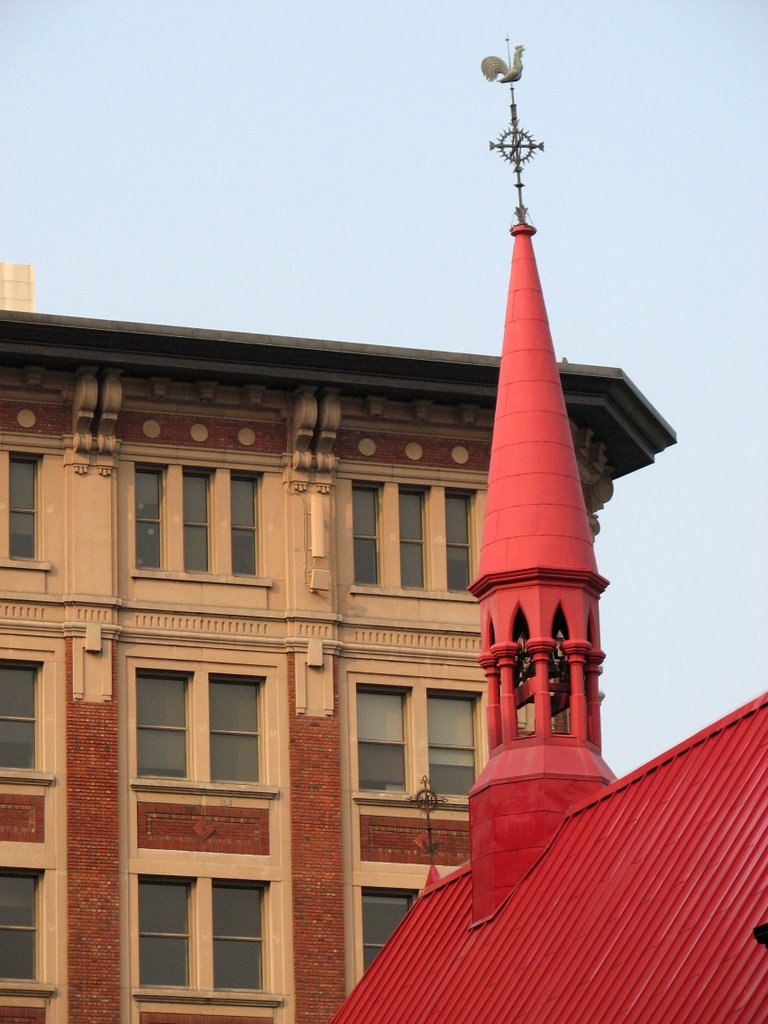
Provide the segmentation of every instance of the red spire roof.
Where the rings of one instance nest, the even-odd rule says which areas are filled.
[[[596,564],[566,410],[531,238],[536,229],[520,224],[511,230],[515,237],[489,476],[487,507],[477,584],[486,576],[535,567],[596,571]]]

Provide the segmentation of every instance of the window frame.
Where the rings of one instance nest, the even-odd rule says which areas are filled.
[[[21,722],[31,724],[32,728],[31,753],[31,764],[25,766],[0,764],[0,769],[25,772],[34,771],[38,768],[39,741],[38,736],[40,714],[39,701],[39,681],[41,665],[32,662],[1,660],[0,665],[0,677],[4,670],[29,670],[32,674],[32,692],[33,714],[31,719],[27,717],[6,715],[0,715],[0,730],[3,722]]]
[[[157,670],[142,667],[137,669],[135,673],[136,730],[136,774],[138,778],[144,779],[148,778],[173,780],[189,778],[190,759],[189,742],[190,721],[189,706],[189,692],[192,680],[189,673]],[[184,727],[163,725],[148,725],[140,723],[140,709],[139,680],[183,682]],[[142,770],[140,736],[142,731],[184,733],[184,774],[160,775]]]
[[[212,474],[205,470],[190,469],[182,467],[182,508],[183,550],[183,566],[185,572],[207,574],[211,571],[211,506]],[[204,495],[205,519],[200,521],[190,518],[188,512],[188,498],[186,488],[187,481],[200,480],[204,482]],[[204,567],[192,564],[192,553],[187,541],[188,531],[200,531],[205,537],[205,563]]]
[[[478,695],[442,690],[428,689],[426,694],[427,716],[427,751],[428,773],[431,785],[435,792],[442,796],[466,798],[477,777],[478,771],[478,736],[477,721]],[[429,725],[430,718],[429,713],[431,700],[440,700],[460,702],[468,706],[472,735],[472,745],[437,743],[432,742]],[[444,750],[471,751],[472,757],[472,781],[465,792],[460,792],[453,790],[445,790],[435,783],[432,755],[433,750]]]
[[[361,891],[360,901],[361,911],[361,932],[362,960],[363,974],[367,971],[412,907],[418,895],[416,891],[404,889],[390,889],[377,886],[362,886]],[[384,899],[388,898],[392,899],[402,897],[406,902],[406,907],[402,916],[383,943],[366,942],[366,900]],[[377,949],[369,961],[367,952],[372,949]]]
[[[381,524],[381,489],[379,485],[362,483],[352,483],[352,522],[353,544],[353,579],[355,584],[360,585],[376,586],[380,585],[381,573],[381,548],[380,544]],[[371,495],[373,502],[373,519],[374,533],[357,533],[357,521],[358,517],[355,503],[357,494]],[[358,544],[365,545],[369,549],[372,545],[373,553],[374,578],[364,580],[360,578],[364,573],[360,571],[362,564],[362,556],[358,559]]]
[[[366,684],[362,683],[356,687],[355,698],[356,702],[357,778],[358,790],[366,792],[407,793],[410,778],[407,705],[410,691],[406,689],[400,689]],[[401,711],[402,740],[393,741],[361,738],[360,717],[360,697],[365,694],[376,696],[389,696],[399,698]],[[362,766],[361,748],[363,744],[391,749],[397,747],[401,751],[403,780],[402,785],[396,784],[383,787],[364,784]]]
[[[19,454],[11,454],[9,458],[8,476],[8,547],[10,560],[25,562],[34,561],[39,557],[39,534],[40,530],[39,503],[40,482],[39,477],[40,458],[34,456]],[[30,466],[32,473],[32,506],[16,506],[14,502],[14,466]],[[32,524],[32,549],[31,554],[20,554],[14,550],[13,538],[14,540],[13,524],[15,516],[22,516],[31,518]]]
[[[233,879],[211,879],[211,964],[214,991],[241,990],[264,991],[265,969],[265,897],[266,885],[262,882]],[[258,936],[218,934],[216,923],[216,892],[223,889],[245,889],[258,894]],[[217,984],[216,950],[218,942],[236,942],[251,943],[258,951],[258,986],[234,986]]]
[[[243,473],[231,472],[230,477],[230,545],[232,564],[232,574],[237,576],[254,577],[258,575],[259,569],[259,502],[260,478]],[[235,523],[233,494],[234,486],[239,483],[246,483],[250,485],[252,491],[253,525],[243,525]],[[235,567],[235,534],[248,534],[250,538],[250,544],[253,568],[247,571]]]
[[[446,584],[449,591],[458,593],[466,591],[472,579],[472,518],[473,494],[463,491],[445,491],[445,519],[446,527],[445,534],[446,556]],[[464,520],[466,531],[466,542],[450,540],[449,533],[448,502],[451,500],[463,500],[465,509]],[[466,583],[462,586],[452,586],[450,578],[451,572],[451,566],[450,553],[457,550],[463,551],[466,568]]]
[[[398,490],[398,524],[400,567],[400,584],[403,589],[424,590],[427,586],[426,543],[426,492],[422,489],[399,485]],[[420,537],[405,537],[403,530],[403,498],[417,497],[419,504],[419,515]],[[419,568],[418,582],[406,582],[406,577],[410,577],[413,569],[417,564]]]
[[[232,782],[257,785],[263,783],[262,754],[263,721],[262,698],[262,691],[266,681],[264,677],[248,676],[218,672],[206,672],[208,716],[207,723],[209,741],[209,757],[208,774],[211,782]],[[253,688],[256,722],[256,731],[213,729],[213,721],[211,694],[212,694],[211,684],[247,685]],[[225,736],[237,736],[254,737],[256,753],[255,760],[257,778],[251,779],[221,777],[214,773],[214,758],[212,738],[214,735]]]
[[[165,519],[164,512],[166,485],[166,472],[165,467],[151,465],[138,464],[134,465],[134,561],[137,569],[162,569],[165,564],[164,523]],[[157,481],[158,503],[158,513],[157,518],[146,516],[139,514],[138,487],[136,479],[139,474],[156,477]],[[147,565],[139,562],[139,540],[138,536],[140,524],[154,525],[157,530],[157,564]]]
[[[193,913],[192,902],[194,895],[194,881],[188,878],[145,875],[139,875],[138,880],[138,970],[140,987],[159,987],[190,988],[192,981],[192,956],[194,940],[192,929]],[[186,928],[185,932],[166,932],[144,931],[142,925],[142,890],[144,886],[155,888],[163,886],[185,889]],[[183,983],[172,981],[146,981],[142,975],[142,940],[146,938],[162,938],[183,941],[185,950],[185,979]]]

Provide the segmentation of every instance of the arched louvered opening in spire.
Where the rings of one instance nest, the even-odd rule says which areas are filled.
[[[553,734],[566,735],[571,733],[570,707],[571,699],[571,680],[567,654],[563,648],[563,643],[570,638],[567,621],[563,612],[562,607],[558,605],[552,623],[552,636],[555,646],[550,659],[549,684],[551,715],[551,729]]]
[[[531,735],[535,730],[534,701],[531,682],[535,673],[533,661],[527,648],[530,637],[530,632],[527,620],[523,610],[519,607],[516,613],[513,624],[512,638],[519,648],[515,669],[514,681],[515,687],[515,700],[517,712],[517,726],[518,736]]]

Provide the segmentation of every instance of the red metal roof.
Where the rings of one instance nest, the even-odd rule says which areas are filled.
[[[572,808],[548,848],[491,920],[471,929],[471,869],[469,865],[427,888],[335,1018],[334,1024],[607,1024],[764,1024],[768,1018],[768,952],[753,939],[753,927],[768,921],[768,693]]]

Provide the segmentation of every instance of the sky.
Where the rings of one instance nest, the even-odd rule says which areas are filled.
[[[508,91],[482,78],[480,59],[524,43],[524,75],[516,90],[520,120],[546,147],[526,169],[526,201],[538,230],[535,245],[556,351],[571,362],[621,367],[678,433],[678,442],[647,469],[619,480],[602,517],[596,558],[611,585],[602,600],[604,756],[617,774],[625,773],[764,690],[768,605],[767,499],[768,155],[768,6],[761,0],[513,0],[348,2],[313,0],[0,0],[0,260],[36,265],[38,312],[487,354],[500,352],[515,200],[512,171],[487,145],[508,123]]]

